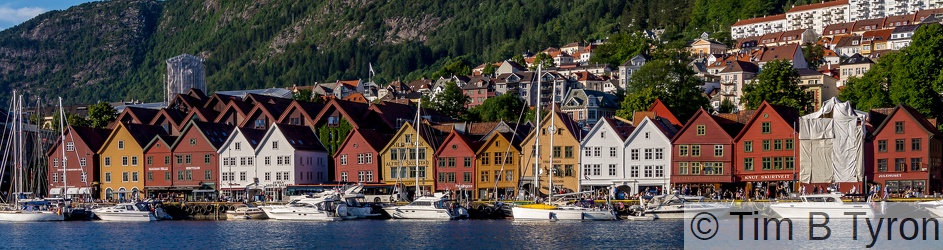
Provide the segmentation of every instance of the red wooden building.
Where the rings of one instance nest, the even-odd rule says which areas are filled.
[[[66,194],[70,197],[88,198],[89,193],[95,199],[99,198],[99,192],[97,187],[100,165],[97,151],[104,143],[111,132],[110,130],[76,126],[66,128],[64,134],[65,160],[63,160],[62,138],[55,143],[47,153],[48,161],[47,179],[49,195],[53,196]]]
[[[483,143],[470,138],[461,131],[453,129],[440,146],[435,153],[436,184],[435,186],[437,191],[449,190],[453,191],[466,190],[470,197],[474,197],[475,183],[475,171],[476,153]]]
[[[903,196],[906,191],[921,192],[929,194],[941,191],[941,160],[943,156],[941,150],[941,134],[932,123],[917,111],[910,107],[903,105],[898,105],[875,131],[873,140],[874,176],[869,178],[883,187],[882,191],[888,192],[892,197]]]
[[[199,196],[195,193],[212,191],[219,188],[219,165],[218,149],[227,139],[233,130],[233,126],[223,124],[191,121],[183,129],[180,136],[173,145],[173,163],[172,167],[173,189],[178,192],[189,193]],[[255,162],[252,156],[245,159],[240,159],[240,163],[245,160],[245,165],[253,165],[248,162]]]
[[[145,160],[144,165],[144,191],[147,197],[170,197],[166,195],[173,190],[173,155],[172,146],[178,137],[167,135],[157,135],[152,138],[147,145],[143,146],[143,151]]]
[[[764,101],[756,111],[745,127],[735,138],[736,161],[734,171],[737,180],[743,184],[748,197],[772,197],[777,195],[779,188],[783,188],[787,191],[797,191],[794,185],[797,181],[799,155],[798,150],[798,134],[797,130],[799,114],[794,108],[777,105],[772,105]]]
[[[353,129],[341,145],[337,153],[332,156],[336,170],[334,174],[333,180],[342,183],[352,182],[373,183],[378,183],[382,182],[382,175],[380,167],[382,161],[379,152],[392,139],[392,135],[388,134],[383,134],[371,129]]]
[[[713,115],[700,108],[672,140],[672,157],[671,182],[679,186],[687,186],[693,192],[710,187],[733,191],[735,160],[738,153],[734,149],[734,138],[743,129],[744,124]]]

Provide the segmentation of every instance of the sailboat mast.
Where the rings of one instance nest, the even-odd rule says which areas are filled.
[[[421,111],[421,97],[419,101],[418,101],[416,118],[415,123],[416,134],[415,143],[415,156],[416,182],[415,180],[416,193],[415,198],[418,199],[421,195],[420,187],[419,182],[419,152],[420,130],[419,130]]]
[[[59,112],[59,119],[60,141],[60,145],[62,157],[62,178],[63,182],[62,187],[63,197],[68,197],[67,188],[67,183],[68,185],[67,179],[66,150],[66,143],[64,133],[64,123],[66,122],[65,117],[62,106],[62,98],[60,97],[58,98]]]
[[[15,164],[16,172],[15,184],[16,186],[15,193],[19,193],[23,192],[24,188],[23,183],[23,177],[25,169],[23,165],[24,163],[24,153],[23,153],[25,145],[23,143],[23,132],[22,109],[23,108],[22,95],[17,96],[17,104],[14,113],[16,121],[15,123],[16,129],[15,152],[16,158]]]
[[[554,122],[555,113],[555,106],[554,102],[556,90],[554,82],[551,82],[551,88],[552,92],[550,99],[551,113],[549,114],[551,118],[550,123],[548,130],[550,134],[550,148],[551,152],[550,157],[550,168],[548,180],[548,198],[552,198],[553,190],[553,177],[555,169],[554,162],[554,134],[556,133],[557,129]]]
[[[536,78],[537,82],[537,93],[536,104],[537,104],[535,112],[536,112],[536,126],[537,130],[535,132],[535,144],[534,148],[535,152],[534,179],[534,188],[533,192],[535,199],[539,196],[539,188],[540,160],[541,162],[540,153],[539,140],[542,129],[540,122],[541,122],[541,87],[540,81],[541,65],[538,64],[537,74]]]

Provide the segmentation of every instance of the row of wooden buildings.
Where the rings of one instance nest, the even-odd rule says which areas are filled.
[[[799,157],[799,112],[790,108],[765,103],[757,109],[733,114],[712,114],[702,109],[686,121],[676,118],[664,103],[657,101],[648,110],[636,111],[631,121],[607,116],[588,129],[558,108],[551,109],[536,128],[533,123],[493,122],[458,122],[429,110],[419,109],[420,122],[416,123],[417,107],[397,102],[370,103],[333,98],[322,104],[253,94],[235,95],[215,94],[208,96],[197,90],[177,95],[168,105],[157,110],[127,106],[107,130],[72,126],[64,130],[65,137],[49,151],[48,186],[50,195],[86,195],[107,199],[155,197],[200,198],[219,194],[250,198],[262,194],[278,200],[289,186],[360,182],[399,185],[414,193],[417,185],[424,191],[467,190],[471,196],[484,199],[550,192],[548,178],[553,175],[553,192],[600,190],[629,194],[645,191],[656,192],[672,189],[709,190],[749,190],[788,187],[792,192],[805,161]],[[907,106],[869,111],[863,156],[864,180],[886,186],[888,192],[940,191],[941,139],[934,123]],[[839,188],[847,190],[862,183],[850,183]]]

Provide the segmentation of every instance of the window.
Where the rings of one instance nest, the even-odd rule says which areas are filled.
[[[58,167],[59,165],[59,163],[58,158],[53,158],[53,165],[54,167]],[[65,165],[64,163],[63,165]]]
[[[630,177],[635,177],[635,178],[639,177],[639,167],[638,165],[634,165],[630,167]]]
[[[751,141],[745,141],[743,145],[744,149],[744,152],[753,152],[753,142]]]
[[[372,153],[366,153],[365,155],[366,163],[368,164],[372,164],[373,162],[373,158]]]
[[[608,171],[608,175],[610,176],[614,176],[616,175],[617,165],[615,164],[609,164]]]
[[[653,177],[654,171],[654,167],[650,165],[646,165],[645,167],[644,165],[644,177],[649,178]]]
[[[680,145],[679,148],[679,156],[687,156],[688,154],[688,145]]]
[[[450,168],[452,168],[456,167],[456,158],[454,157],[449,157],[448,159],[447,157],[448,165],[446,165]]]
[[[753,171],[754,169],[754,162],[753,158],[744,158],[744,170],[747,171]]]
[[[639,160],[639,149],[631,149],[630,151],[631,156],[631,160]]]
[[[238,150],[237,151],[241,150],[241,142],[236,142],[234,145],[234,150]]]
[[[75,150],[74,142],[67,142],[66,145],[66,151],[69,151],[70,152]]]
[[[119,150],[124,149],[124,142],[123,140],[119,140],[118,143],[118,148]]]
[[[763,134],[767,134],[771,133],[770,126],[770,122],[762,122],[761,127],[762,125],[762,132]]]
[[[488,182],[489,180],[489,172],[487,171],[482,171],[481,170],[480,175],[481,182]]]
[[[243,171],[241,172],[240,173],[240,181],[246,181],[247,179],[247,172]],[[189,174],[190,174],[188,170],[188,179],[190,179]],[[287,178],[286,179],[287,181]]]
[[[129,182],[129,173],[127,172],[123,172],[122,175],[122,182]]]
[[[180,170],[181,171],[177,171],[177,180],[179,181],[184,179],[184,171]]]
[[[564,176],[570,177],[574,176],[574,166],[572,165],[565,165],[564,170]]]
[[[574,147],[572,146],[568,146],[564,147],[564,157],[567,158],[573,158],[574,156]],[[598,151],[598,146],[597,149]]]
[[[341,172],[341,179],[340,177],[341,181],[342,182],[348,182],[348,172]]]
[[[420,148],[418,151],[419,156],[418,157],[419,160],[425,160],[426,158],[426,148]]]
[[[592,174],[595,176],[600,176],[601,174],[601,168],[600,164],[593,164],[592,167]]]
[[[583,151],[585,152],[584,155],[586,157],[591,157],[592,155],[592,151],[590,150],[588,150],[589,147],[586,148],[588,149]]]
[[[346,154],[342,154],[341,156],[340,154],[340,164],[343,165],[347,165],[347,156]],[[279,165],[281,161],[281,157],[278,157],[279,163]]]
[[[471,165],[472,160],[471,159],[473,158],[469,157],[464,157],[463,162],[463,166],[467,168],[470,167],[471,167],[472,163]]]
[[[902,121],[899,121],[895,122],[895,132],[898,134],[903,134],[904,132],[904,122]]]
[[[904,158],[895,158],[894,171],[897,172],[903,172],[906,167],[906,159]]]
[[[905,149],[905,143],[904,139],[897,139],[895,142],[895,148],[897,152],[903,152]]]
[[[911,164],[910,171],[921,171],[922,164],[922,158],[911,158]]]
[[[887,172],[888,170],[888,159],[878,159],[877,162],[877,168],[878,172]]]
[[[561,147],[557,146],[554,146],[553,149],[553,154],[552,156],[557,158],[561,157]]]
[[[514,175],[513,170],[506,170],[505,173],[505,181],[512,182],[510,181],[514,181]]]
[[[271,179],[271,173],[269,172],[265,172],[264,175],[264,180],[266,181],[270,181]],[[344,172],[342,173],[343,181],[346,181],[346,172]]]
[[[364,154],[357,154],[357,164],[364,164],[365,161]]]
[[[785,161],[784,166],[785,169],[794,169],[795,165],[795,161],[794,157],[790,157],[784,157]]]
[[[264,165],[271,165],[271,156],[265,156],[264,159]]]
[[[700,145],[691,145],[691,156],[695,157],[699,157],[701,155],[700,152]]]
[[[678,165],[679,169],[679,173],[680,175],[684,175],[688,174],[688,163],[686,162],[679,162]]]
[[[655,159],[658,160],[662,160],[664,156],[663,149],[664,148],[656,148],[654,149],[655,153]]]
[[[132,172],[132,182],[137,182],[139,181],[139,177],[138,172]]]
[[[920,138],[912,138],[911,141],[912,151],[920,151],[922,147],[922,139]]]
[[[212,178],[212,171],[210,170],[205,170],[204,173],[204,180],[211,180]]]
[[[653,158],[653,149],[651,148],[646,148],[645,150],[644,148],[645,155],[644,153],[645,158],[643,159],[648,160],[654,159]]]
[[[485,152],[481,158],[481,164],[484,165],[490,165],[490,153],[486,152]]]
[[[182,155],[176,155],[175,158],[176,158],[176,162],[177,164],[181,164],[183,163],[183,159]]]
[[[83,157],[84,158],[80,158],[80,165],[81,167],[85,167],[87,164],[87,159]]]
[[[204,163],[206,164],[210,164],[211,162],[211,154],[205,154],[204,157]]]
[[[165,172],[165,180],[169,180],[167,181],[171,180],[171,174],[168,170],[168,172]]]
[[[404,138],[406,144],[407,143],[411,143],[412,141],[412,135],[410,134],[406,134]]]
[[[358,171],[358,182],[364,182],[366,177],[366,171]]]
[[[697,135],[705,135],[706,133],[706,126],[704,125],[697,125],[696,129]]]
[[[122,166],[128,166],[128,158],[127,156],[123,156],[122,159]]]
[[[367,171],[366,177],[366,181],[368,182],[372,182],[374,181],[373,177],[374,173],[373,172],[375,171],[370,170],[372,171]]]
[[[171,157],[169,156],[165,156],[164,159],[164,164],[166,165],[170,165],[171,163]]]
[[[601,147],[592,147],[593,153],[595,157],[600,157],[601,155]]]
[[[714,156],[717,157],[722,157],[724,153],[723,154],[723,150],[724,146],[722,145],[715,145],[714,148]]]
[[[185,163],[187,164],[191,164],[192,162],[192,156],[191,154],[187,154],[186,156],[185,154]]]
[[[660,166],[655,166],[655,177],[664,177],[664,166],[658,165]]]
[[[770,140],[763,140],[762,143],[762,147],[763,151],[769,151],[770,149]]]
[[[783,157],[773,157],[773,169],[778,170],[782,170],[783,168]]]
[[[878,145],[877,147],[879,152],[887,152],[887,140],[878,140]]]
[[[794,140],[792,139],[785,139],[785,150],[793,150],[794,148]]]
[[[592,164],[585,164],[583,167],[583,175],[585,176],[589,176],[591,174],[591,170]]]
[[[197,140],[195,138],[191,138],[190,141],[190,145],[192,146],[196,145]]]
[[[110,172],[106,172],[105,175],[105,182],[110,183],[112,180],[112,176]]]
[[[762,170],[771,170],[772,168],[772,159],[769,157],[763,157],[762,160]]]
[[[58,175],[59,177],[58,173],[53,173],[52,180],[52,182],[58,182]]]
[[[782,150],[782,141],[781,139],[777,139],[773,141],[773,149],[779,151],[777,150]]]
[[[81,175],[81,182],[86,183],[87,183],[87,174],[86,172],[82,172]]]
[[[278,147],[278,141],[273,141],[272,144],[272,149],[276,149],[277,151]]]

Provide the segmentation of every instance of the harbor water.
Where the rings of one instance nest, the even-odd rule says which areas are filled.
[[[683,249],[682,221],[528,222],[505,220],[423,221],[369,220],[330,222],[275,221],[271,220],[245,220],[240,221],[167,221],[134,223],[94,221],[27,223],[0,223],[0,238],[4,243],[0,248],[27,249],[585,249]]]

